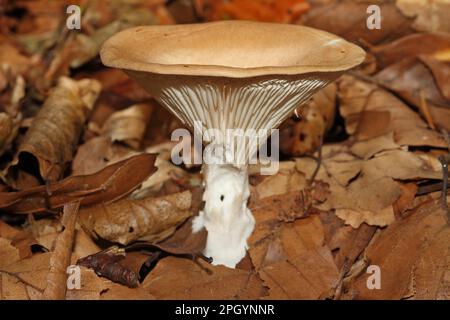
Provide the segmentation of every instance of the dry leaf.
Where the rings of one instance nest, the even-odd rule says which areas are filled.
[[[368,1],[340,0],[331,0],[327,1],[317,1],[307,13],[301,17],[300,23],[312,27],[328,31],[343,37],[348,40],[355,42],[362,40],[369,43],[374,44],[391,41],[407,34],[411,33],[411,22],[407,17],[403,16],[397,8],[394,1],[372,0]],[[367,9],[369,5],[379,5],[382,16],[382,28],[378,29],[368,29],[367,24],[368,16]]]
[[[446,143],[440,134],[432,130],[428,129],[426,124],[419,116],[400,100],[388,92],[373,84],[359,80],[349,76],[344,76],[339,84],[339,94],[341,99],[340,112],[346,120],[346,128],[348,133],[353,135],[358,140],[364,140],[374,138],[388,133],[392,131],[394,134],[394,140],[398,145],[421,146],[446,147]]]
[[[448,275],[450,269],[449,262],[449,238],[450,234],[444,211],[436,204],[431,201],[418,208],[406,218],[391,225],[376,238],[366,250],[366,254],[370,264],[379,266],[381,270],[381,290],[368,290],[366,282],[370,274],[364,273],[349,285],[358,299],[401,299],[412,295],[417,299],[448,299],[450,293]]]
[[[256,228],[249,241],[249,253],[253,263],[259,275],[269,289],[268,299],[317,299],[332,288],[338,277],[338,272],[329,248],[324,243],[324,233],[322,224],[317,216],[313,216],[287,224],[279,224],[276,217],[277,213],[276,208],[268,208],[264,210],[257,210],[253,211],[256,221]]]
[[[64,231],[57,237],[56,245],[49,262],[49,271],[47,277],[47,285],[43,293],[43,298],[53,300],[63,300],[65,297],[67,286],[66,282],[67,280],[67,275],[66,270],[69,265],[72,251],[75,234],[75,226],[78,216],[78,211],[80,202],[75,202],[64,205],[64,211],[62,219],[62,223],[64,227]]]
[[[158,299],[217,299],[221,300],[228,299],[257,299],[261,297],[265,291],[259,278],[251,272],[239,269],[230,269],[223,266],[213,266],[205,262],[201,261],[197,264],[187,259],[183,259],[172,257],[167,257],[158,262],[157,266],[146,278],[142,284],[143,288]]]
[[[142,103],[131,106],[126,109],[116,112],[109,117],[104,124],[102,130],[102,134],[110,137],[112,141],[119,141],[124,143],[135,149],[138,149],[142,141],[148,121],[150,120],[152,108],[151,104]]]
[[[446,0],[397,0],[396,5],[405,16],[414,19],[413,28],[419,31],[428,32],[434,32],[439,31],[446,32],[450,32],[450,23],[449,19],[450,3]]]
[[[8,181],[16,188],[20,187],[14,181],[15,176],[20,168],[24,169],[33,164],[26,163],[26,158],[32,157],[29,161],[36,162],[39,168],[37,173],[43,180],[55,181],[59,179],[68,162],[71,161],[75,147],[79,138],[88,113],[92,108],[102,85],[96,81],[85,79],[77,82],[68,78],[61,78],[57,87],[53,90],[37,115],[22,142],[12,166],[8,168]]]
[[[2,154],[9,148],[11,143],[15,137],[18,131],[18,127],[12,117],[11,117],[7,114],[3,112],[0,112],[0,155],[4,155]]]
[[[157,198],[146,198],[138,200],[126,199],[121,200],[108,204],[102,204],[85,208],[80,211],[80,222],[83,226],[93,237],[97,237],[122,244],[127,244],[133,241],[140,240],[154,241],[161,240],[172,234],[175,230],[175,228],[190,216],[195,213],[190,210],[192,200],[190,191],[183,192]]]
[[[450,37],[448,33],[415,33],[385,44],[370,48],[370,50],[376,57],[379,69],[383,69],[392,64],[400,62],[405,59],[416,57],[420,55],[432,55],[443,56],[450,45]]]
[[[153,165],[156,156],[150,154],[141,154],[119,162],[115,163],[92,175],[80,176],[72,176],[58,182],[50,185],[48,189],[44,186],[34,187],[29,189],[16,192],[0,192],[0,208],[16,213],[23,213],[43,211],[49,208],[57,208],[62,206],[66,203],[81,200],[81,205],[91,205],[97,203],[107,203],[118,199],[131,192],[143,182],[150,175],[157,169]]]
[[[303,189],[306,185],[306,180],[305,176],[294,169],[289,170],[280,170],[277,174],[269,176],[256,186],[256,190],[259,200],[270,196],[283,194],[292,191],[299,191]]]

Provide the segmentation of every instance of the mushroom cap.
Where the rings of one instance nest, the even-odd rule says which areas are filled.
[[[127,29],[116,34],[105,42],[100,53],[103,63],[108,66],[124,69],[162,74],[208,76],[217,76],[235,78],[252,77],[266,75],[296,75],[314,72],[337,72],[349,69],[361,63],[365,57],[365,52],[361,48],[327,32],[303,26],[245,21],[221,21],[208,23],[179,25],[144,26]]]
[[[303,26],[243,21],[222,21],[200,24],[138,27],[125,30],[113,36],[104,43],[100,55],[105,65],[122,69],[185,124],[202,132],[204,142],[227,146],[233,144],[234,136],[228,136],[228,129],[244,130],[244,136],[258,131],[258,143],[266,139],[269,130],[275,128],[298,106],[309,98],[312,94],[340,76],[344,71],[362,63],[366,53],[360,48],[332,34]],[[237,142],[234,150],[240,163],[245,163],[258,147],[242,142]]]

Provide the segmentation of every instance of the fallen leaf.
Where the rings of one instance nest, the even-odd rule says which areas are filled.
[[[44,211],[48,208],[57,208],[62,206],[66,203],[81,200],[81,205],[91,205],[97,203],[107,203],[118,199],[131,192],[136,188],[151,174],[157,169],[153,165],[156,156],[149,154],[141,154],[125,160],[115,163],[92,175],[80,176],[72,176],[58,182],[50,185],[48,189],[44,186],[35,187],[17,192],[0,192],[0,208],[16,213],[23,213]]]
[[[146,198],[137,200],[129,199],[124,199],[108,204],[101,204],[94,206],[82,208],[80,212],[80,222],[88,233],[95,238],[99,237],[114,242],[125,244],[138,240],[154,241],[161,240],[172,234],[177,226],[189,217],[195,213],[190,210],[192,200],[190,191],[185,191],[177,194],[154,198]]]
[[[64,228],[63,232],[56,238],[56,245],[49,262],[49,271],[47,277],[47,284],[43,294],[43,299],[56,300],[61,300],[65,299],[67,284],[66,285],[67,277],[67,267],[69,267],[75,234],[75,226],[78,216],[79,202],[66,204],[64,207],[64,211],[62,219],[62,223]]]
[[[443,52],[449,48],[450,44],[450,37],[448,33],[436,32],[438,33],[417,33],[405,36],[394,41],[381,45],[373,47],[370,50],[376,57],[379,70],[381,70],[392,64],[400,62],[405,59],[412,58],[422,55],[431,55],[435,54],[439,56]]]
[[[249,240],[249,253],[256,270],[264,283],[269,289],[268,299],[317,299],[332,288],[338,277],[338,272],[329,248],[324,243],[324,232],[320,220],[316,215],[287,224],[277,224],[276,208],[253,212],[256,220],[256,228]]]
[[[347,289],[355,294],[354,298],[363,299],[400,299],[411,296],[417,299],[448,299],[450,286],[448,278],[449,262],[449,239],[450,234],[447,224],[445,213],[436,203],[430,201],[415,209],[409,216],[392,224],[377,237],[369,246],[365,252],[370,264],[379,266],[381,270],[381,290],[369,290],[366,283],[370,275],[363,273],[352,282]]]
[[[400,12],[396,6],[394,1],[384,1],[376,0],[369,3],[363,1],[343,0],[331,1],[314,1],[310,10],[300,18],[299,23],[312,27],[328,31],[338,35],[350,41],[355,42],[362,40],[367,43],[374,44],[391,41],[412,32],[411,25],[411,21]],[[382,27],[379,29],[370,29],[367,27],[368,15],[367,10],[369,5],[379,5],[382,16]]]
[[[14,183],[14,178],[19,168],[25,169],[33,164],[24,162],[27,156],[32,158],[28,160],[37,163],[39,170],[37,173],[44,181],[55,181],[59,179],[68,162],[72,159],[74,149],[79,138],[88,113],[92,108],[101,87],[100,83],[88,79],[77,81],[72,80],[68,78],[61,78],[57,87],[53,90],[35,118],[20,146],[15,159],[7,171],[7,181],[16,188],[22,188],[25,186],[19,186]]]
[[[104,124],[102,130],[102,134],[110,137],[112,141],[120,141],[135,149],[138,149],[142,141],[147,124],[151,116],[152,105],[143,103],[131,106],[126,109],[116,112],[109,117]]]
[[[339,83],[339,95],[341,99],[340,112],[346,120],[346,128],[348,133],[353,135],[358,140],[365,140],[377,137],[388,133],[392,131],[394,135],[394,142],[400,145],[421,146],[446,147],[446,143],[440,134],[427,128],[427,124],[422,120],[418,114],[413,111],[400,100],[388,92],[374,84],[362,81],[349,76],[344,76]]]
[[[397,0],[396,5],[405,16],[414,19],[413,28],[419,31],[428,32],[434,32],[439,31],[446,32],[450,32],[450,23],[448,17],[448,13],[450,10],[450,3],[445,0],[430,0],[432,1],[424,0]]]
[[[167,257],[158,262],[155,268],[146,278],[142,284],[143,288],[158,299],[189,299],[193,300],[204,299],[257,299],[261,297],[265,291],[260,279],[256,275],[251,272],[239,269],[230,269],[223,266],[213,266],[201,260],[198,265],[191,260],[172,257]]]

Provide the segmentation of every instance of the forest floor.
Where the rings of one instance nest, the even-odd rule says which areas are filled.
[[[369,1],[381,8],[381,29],[368,28],[368,4],[363,1],[322,1],[282,0],[268,10],[266,1],[254,1],[251,6],[240,1],[225,5],[220,0],[180,1],[147,0],[143,1],[6,1],[0,20],[0,299],[416,299],[450,299],[450,237],[447,181],[450,144],[450,47],[449,5],[436,0],[437,11],[418,1]],[[130,26],[216,20],[225,17],[303,24],[332,32],[363,47],[367,52],[366,61],[318,93],[283,123],[280,129],[281,169],[274,175],[262,176],[257,165],[250,167],[251,198],[248,203],[257,223],[249,241],[248,254],[235,269],[212,265],[202,255],[206,233],[191,234],[191,222],[201,208],[202,180],[200,166],[174,165],[169,159],[174,144],[169,135],[182,124],[121,71],[104,67],[97,55],[104,39]],[[65,7],[75,2],[82,7],[81,31],[67,29]]]

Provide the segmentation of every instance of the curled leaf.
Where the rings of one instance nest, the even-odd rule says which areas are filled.
[[[46,180],[54,181],[60,178],[67,164],[72,160],[73,154],[88,114],[92,108],[101,88],[100,82],[87,79],[76,81],[64,77],[59,80],[58,86],[54,88],[38,113],[19,147],[16,157],[8,171],[7,181],[15,187],[20,187],[14,182],[19,170],[28,170],[33,165],[26,162],[28,160],[38,165],[37,177]]]
[[[154,241],[161,240],[172,234],[176,230],[174,229],[194,213],[191,210],[192,196],[190,191],[183,192],[155,198],[146,198],[137,200],[129,199],[125,199],[109,204],[101,204],[94,206],[83,208],[80,213],[80,223],[92,236],[101,238],[122,244],[127,244],[133,241],[138,240]]]
[[[12,213],[26,213],[43,211],[60,207],[69,202],[80,200],[82,205],[91,205],[97,203],[106,203],[118,199],[131,192],[141,184],[152,173],[157,169],[153,165],[156,156],[150,154],[141,154],[113,164],[94,174],[82,176],[72,176],[58,182],[49,186],[39,186],[16,192],[0,192],[0,208],[5,209]]]

